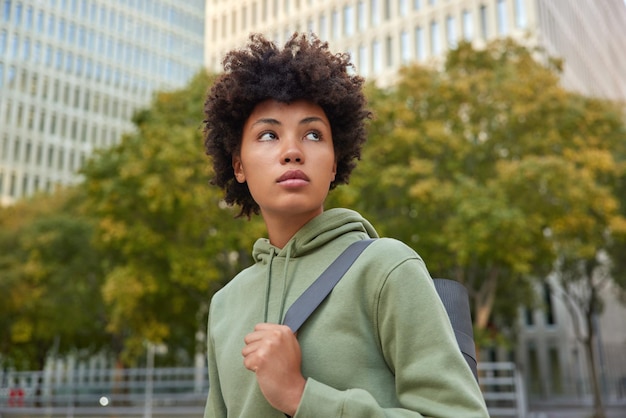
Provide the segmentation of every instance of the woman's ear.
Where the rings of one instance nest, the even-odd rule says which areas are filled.
[[[232,161],[232,165],[234,172],[235,177],[236,179],[239,183],[243,183],[246,181],[244,172],[240,156],[238,155],[233,155]]]

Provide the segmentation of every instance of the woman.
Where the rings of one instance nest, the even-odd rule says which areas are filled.
[[[204,417],[376,417],[381,416],[488,417],[481,392],[455,341],[451,326],[422,259],[404,243],[388,238],[378,239],[366,249],[322,304],[295,335],[282,321],[288,308],[344,249],[357,240],[379,237],[371,224],[357,213],[347,209],[323,210],[328,191],[348,180],[366,138],[365,123],[370,116],[362,90],[363,79],[349,72],[349,56],[331,53],[326,44],[313,37],[295,34],[281,50],[260,35],[252,35],[246,49],[230,51],[224,61],[225,71],[214,84],[205,103],[205,148],[212,158],[215,174],[214,183],[224,189],[226,203],[241,207],[240,216],[262,215],[269,237],[257,239],[253,249],[254,265],[244,270],[214,296],[210,308],[207,345],[210,388]]]

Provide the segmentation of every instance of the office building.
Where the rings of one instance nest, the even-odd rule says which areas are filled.
[[[516,38],[528,44],[543,45],[549,54],[564,58],[566,64],[562,80],[566,87],[586,94],[620,100],[626,100],[626,41],[626,7],[621,0],[339,0],[207,0],[206,15],[206,65],[210,70],[221,71],[220,62],[225,52],[244,43],[251,32],[260,32],[282,44],[294,31],[315,33],[323,40],[328,41],[333,51],[349,51],[359,73],[368,78],[374,78],[382,85],[392,83],[400,66],[412,62],[435,62],[443,56],[448,48],[453,47],[461,40],[471,41],[479,47],[491,39],[508,36]]]
[[[51,191],[58,184],[70,184],[78,180],[77,171],[95,149],[110,146],[118,141],[123,133],[133,129],[131,118],[136,109],[149,105],[153,92],[182,86],[203,66],[204,18],[204,0],[188,0],[183,2],[171,0],[0,0],[0,204],[6,205],[38,191]]]

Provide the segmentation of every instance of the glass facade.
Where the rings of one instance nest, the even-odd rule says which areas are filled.
[[[6,146],[1,149],[0,162],[1,204],[7,204],[41,190],[49,191],[57,184],[67,184],[78,180],[76,172],[95,149],[109,146],[119,141],[121,134],[132,129],[130,121],[134,110],[147,105],[154,90],[182,86],[203,66],[204,44],[204,0],[180,2],[169,0],[53,0],[47,1],[25,0],[0,0],[0,117],[2,121],[0,139]],[[33,157],[33,149],[40,156],[45,152],[48,157]]]
[[[226,0],[208,0],[206,21],[208,38],[206,58],[206,65],[210,70],[219,71],[224,52],[244,44],[250,32],[262,32],[278,43],[284,43],[293,31],[304,31],[315,34],[338,50],[357,51],[358,73],[379,79],[392,77],[397,68],[413,61],[437,61],[447,48],[453,48],[462,40],[486,42],[492,36],[513,34],[512,22],[520,33],[528,27],[529,0],[489,0],[478,2],[463,0],[433,1],[411,0],[347,0],[340,2],[329,0],[310,1],[244,0],[233,2]],[[261,10],[259,19],[248,20],[249,10]]]

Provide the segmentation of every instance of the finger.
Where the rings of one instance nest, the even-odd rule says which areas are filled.
[[[272,331],[285,332],[293,333],[289,327],[285,325],[270,323],[258,323],[257,325],[256,323],[254,330],[257,331]]]

